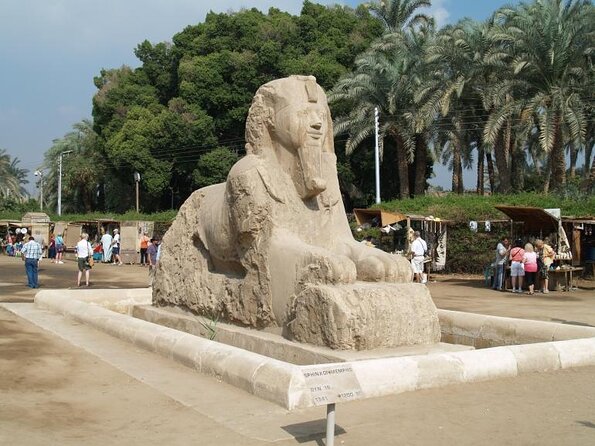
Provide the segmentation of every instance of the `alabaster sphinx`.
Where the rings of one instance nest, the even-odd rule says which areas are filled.
[[[353,238],[341,199],[336,168],[331,117],[325,93],[312,76],[292,76],[270,82],[259,88],[253,100],[246,122],[246,155],[232,167],[226,182],[195,191],[182,207],[175,221],[163,238],[160,263],[153,286],[153,304],[179,306],[197,313],[256,328],[282,326],[284,336],[294,340],[343,349],[363,349],[438,342],[440,334],[435,307],[425,286],[411,283],[411,269],[406,259],[359,243]]]

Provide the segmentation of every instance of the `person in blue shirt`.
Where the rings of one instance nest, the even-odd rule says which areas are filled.
[[[31,235],[28,242],[21,247],[21,256],[25,262],[25,266],[28,282],[28,287],[33,288],[39,288],[38,279],[38,264],[42,254],[42,248]]]

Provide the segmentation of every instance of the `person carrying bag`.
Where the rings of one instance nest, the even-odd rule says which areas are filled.
[[[81,286],[82,273],[85,272],[85,283],[88,288],[89,284],[89,272],[93,265],[93,254],[91,245],[88,240],[88,233],[82,233],[80,237],[81,239],[76,246],[78,269],[77,286]]]

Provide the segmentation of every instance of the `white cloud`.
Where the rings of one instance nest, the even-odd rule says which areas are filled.
[[[450,14],[447,9],[451,0],[432,0],[432,6],[425,11],[434,18],[436,22],[437,28],[439,28],[449,23]]]

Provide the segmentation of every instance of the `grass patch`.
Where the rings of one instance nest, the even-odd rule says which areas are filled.
[[[428,215],[458,222],[473,220],[496,220],[509,218],[504,214],[496,209],[495,205],[526,206],[544,208],[560,208],[563,216],[584,217],[590,217],[595,215],[595,196],[564,198],[551,194],[525,193],[505,195],[496,194],[489,196],[480,196],[473,194],[449,194],[442,196],[425,196],[412,199],[394,200],[373,206],[384,210],[411,214]]]

